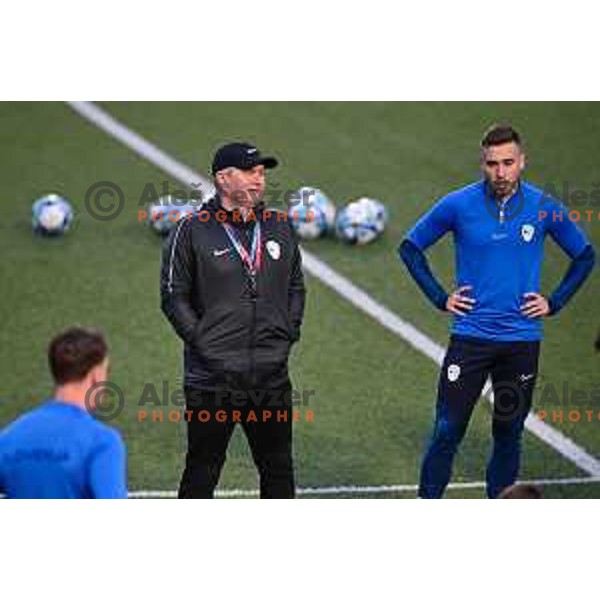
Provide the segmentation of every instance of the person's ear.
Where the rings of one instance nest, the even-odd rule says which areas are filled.
[[[89,375],[90,381],[90,386],[92,386],[99,382],[103,381],[105,378],[104,371],[105,371],[104,367],[105,363],[102,362],[92,368]]]
[[[90,371],[88,375],[89,384],[89,388],[96,384],[99,380],[98,365],[95,365]]]
[[[483,148],[481,148],[479,155],[479,160],[480,168],[483,169],[485,165],[486,155],[486,150]]]
[[[224,171],[222,171],[216,174],[216,181],[218,184],[219,188],[226,190],[228,186]]]

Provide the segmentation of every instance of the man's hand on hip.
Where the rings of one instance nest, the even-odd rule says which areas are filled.
[[[538,293],[527,293],[524,295],[526,302],[520,307],[522,314],[530,318],[538,318],[546,316],[550,313],[550,307],[546,298],[542,295]]]
[[[472,289],[472,286],[462,286],[452,293],[448,298],[446,304],[446,310],[454,315],[465,316],[467,312],[471,311],[476,301],[475,299],[465,295],[468,291]]]

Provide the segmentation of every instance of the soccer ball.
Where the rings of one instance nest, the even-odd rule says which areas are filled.
[[[302,203],[308,203],[309,205],[318,206],[324,213],[328,230],[334,229],[336,210],[335,204],[319,189],[306,186],[299,189],[298,192]]]
[[[297,206],[290,207],[288,214],[288,219],[300,238],[307,240],[315,239],[325,234],[327,230],[327,216],[321,207],[317,205],[306,204],[302,203]]]
[[[65,198],[53,193],[44,196],[33,202],[32,209],[32,225],[34,232],[50,236],[56,236],[65,233],[69,228],[73,220],[74,212],[70,203]]]
[[[302,239],[314,239],[324,235],[334,227],[336,210],[335,206],[331,200],[319,189],[310,187],[303,187],[298,190],[299,199],[296,204],[290,206],[288,210],[288,217],[294,228],[298,234]]]
[[[356,201],[356,202],[367,207],[367,209],[373,216],[378,226],[379,233],[383,233],[388,221],[388,216],[386,207],[381,201],[367,197],[363,197]]]
[[[345,206],[337,215],[335,227],[336,235],[342,240],[350,244],[364,245],[373,241],[384,231],[387,217],[385,209],[381,203],[367,198],[361,198],[360,200],[352,202]]]
[[[155,232],[165,237],[170,231],[176,227],[179,221],[183,218],[189,218],[190,214],[198,212],[199,206],[193,206],[189,204],[183,204],[181,200],[177,200],[170,195],[161,197],[158,201],[151,204],[148,209],[148,213],[147,222]]]

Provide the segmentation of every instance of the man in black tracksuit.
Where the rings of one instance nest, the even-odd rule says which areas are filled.
[[[236,422],[242,424],[260,476],[260,493],[262,498],[291,498],[295,493],[292,453],[291,385],[288,374],[288,359],[291,345],[299,339],[305,295],[300,253],[294,232],[283,213],[266,209],[260,200],[265,191],[265,169],[276,167],[277,159],[261,156],[256,148],[248,144],[234,143],[221,147],[215,155],[212,169],[217,191],[199,213],[180,222],[165,245],[161,273],[161,302],[163,311],[184,343],[185,390],[188,427],[188,452],[179,491],[179,498],[209,498],[213,496],[225,458],[226,450]]]

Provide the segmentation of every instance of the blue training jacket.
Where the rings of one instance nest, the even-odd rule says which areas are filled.
[[[84,409],[61,401],[49,400],[37,408],[23,415],[0,432],[0,492],[11,498],[127,498],[126,473],[126,449],[120,434],[114,429],[97,420]]]
[[[480,181],[446,195],[421,217],[407,234],[406,239],[423,252],[447,233],[453,233],[455,248],[456,287],[473,286],[469,293],[476,301],[473,309],[464,316],[455,317],[451,333],[497,341],[536,341],[542,338],[542,320],[528,318],[522,314],[520,308],[525,302],[525,293],[539,292],[545,237],[549,235],[572,260],[582,253],[590,243],[580,227],[569,219],[567,209],[557,201],[544,196],[543,190],[523,181],[514,195],[501,206],[492,198],[484,181]]]

